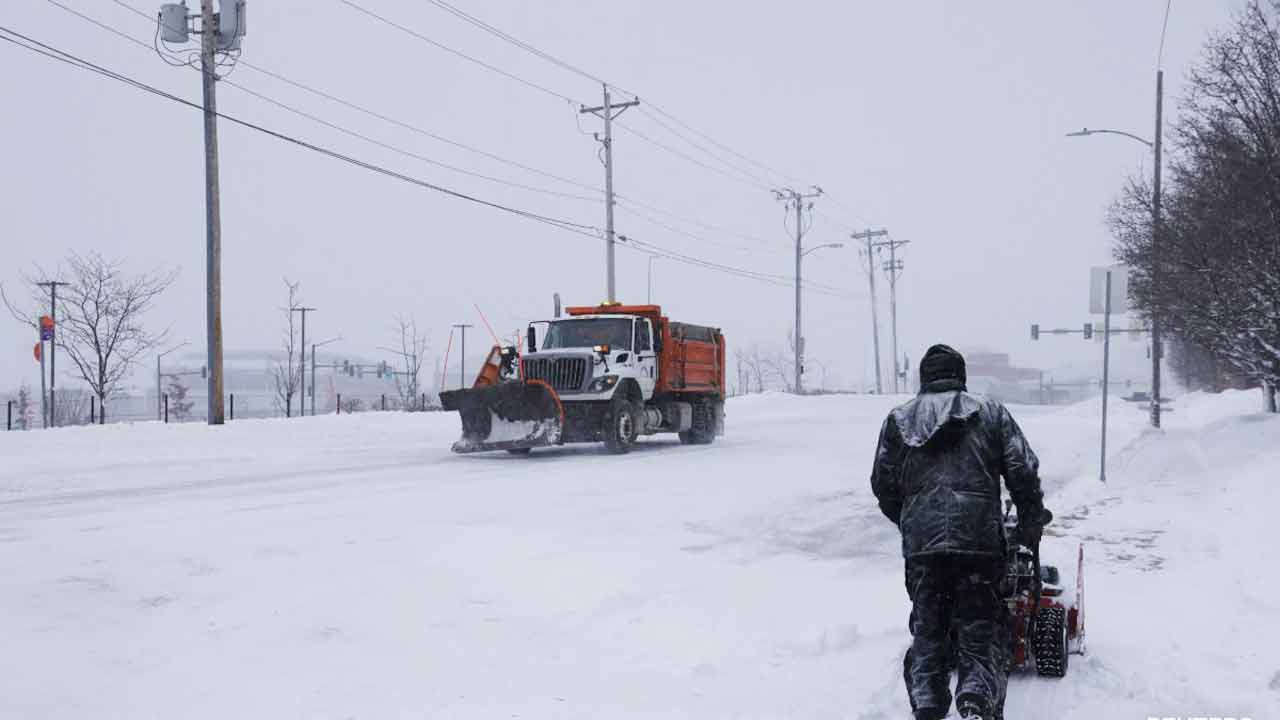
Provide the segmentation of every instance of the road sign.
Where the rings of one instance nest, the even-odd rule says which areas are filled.
[[[1124,265],[1108,266],[1091,268],[1090,285],[1090,306],[1089,313],[1094,314],[1104,314],[1106,310],[1105,296],[1106,278],[1107,273],[1111,272],[1111,314],[1122,314],[1128,312],[1128,284],[1129,268]]]
[[[33,348],[33,354],[35,361],[39,362],[42,361],[42,351],[43,343],[36,343]]]

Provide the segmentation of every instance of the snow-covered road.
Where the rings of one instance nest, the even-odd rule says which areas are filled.
[[[543,718],[897,718],[907,716],[900,676],[907,610],[895,529],[880,516],[866,482],[877,431],[891,398],[763,395],[730,401],[727,437],[706,448],[653,439],[629,456],[614,458],[591,446],[546,450],[529,457],[449,454],[459,424],[453,414],[378,414],[237,422],[224,427],[141,424],[0,435],[0,717]],[[1008,718],[1117,718],[1209,714],[1267,718],[1280,706],[1280,604],[1268,522],[1278,506],[1274,478],[1280,463],[1280,418],[1251,415],[1258,396],[1242,393],[1213,397],[1191,396],[1171,413],[1165,434],[1144,434],[1142,412],[1122,404],[1114,409],[1110,484],[1096,483],[1097,405],[1013,409],[1042,459],[1050,506],[1062,519],[1044,553],[1073,559],[1076,541],[1086,540],[1089,651],[1061,681],[1018,676],[1011,684]]]

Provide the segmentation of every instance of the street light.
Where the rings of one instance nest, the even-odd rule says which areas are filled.
[[[801,262],[802,258],[813,252],[825,248],[843,248],[844,244],[840,242],[834,242],[815,246],[797,253],[796,262],[796,276],[797,302],[796,325],[794,334],[795,394],[803,394],[803,357],[804,343],[801,328],[801,317],[799,301],[800,291],[802,286],[801,269]],[[800,245],[797,241],[797,250]]]
[[[312,344],[311,355],[311,383],[310,387],[311,411],[313,417],[316,413],[316,399],[315,395],[316,375],[317,360],[316,359],[316,348],[339,341],[343,339],[341,335],[321,342]],[[302,415],[305,415],[305,404],[304,406]]]
[[[156,360],[156,379],[157,401],[157,421],[163,420],[163,407],[161,365],[161,360],[164,356],[184,347],[188,345],[190,341],[183,341],[182,343],[158,354]]]
[[[1094,129],[1085,128],[1076,132],[1067,133],[1066,137],[1083,137],[1095,134],[1112,134],[1124,136],[1142,143],[1149,148],[1155,147],[1152,142],[1144,138],[1134,134],[1123,131],[1108,129]]]
[[[1158,68],[1156,82],[1155,137],[1154,142],[1124,131],[1103,129],[1093,130],[1085,128],[1078,132],[1068,133],[1067,137],[1081,137],[1096,134],[1115,134],[1138,141],[1153,150],[1153,187],[1151,253],[1151,274],[1150,281],[1153,297],[1159,280],[1159,265],[1157,252],[1161,233],[1161,200],[1163,74],[1163,70]],[[1161,348],[1160,327],[1157,314],[1153,306],[1150,311],[1152,354],[1152,372],[1150,418],[1151,426],[1159,429],[1161,422],[1160,391],[1160,379]]]

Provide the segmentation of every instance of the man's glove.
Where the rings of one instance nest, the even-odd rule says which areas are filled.
[[[1053,520],[1053,513],[1042,507],[1038,511],[1030,513],[1025,517],[1019,517],[1017,529],[1019,543],[1028,547],[1035,547],[1040,543],[1043,533],[1043,528]]]

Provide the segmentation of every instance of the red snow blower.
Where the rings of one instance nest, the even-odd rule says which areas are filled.
[[[1085,653],[1085,632],[1083,612],[1083,545],[1078,548],[1074,578],[1067,578],[1057,565],[1041,565],[1039,543],[1025,544],[1017,530],[1017,517],[1008,501],[1004,521],[1009,544],[1006,574],[1001,588],[1008,612],[1008,628],[1010,636],[1010,670],[1028,670],[1033,664],[1038,675],[1048,677],[1063,677],[1067,672],[1069,655]]]

